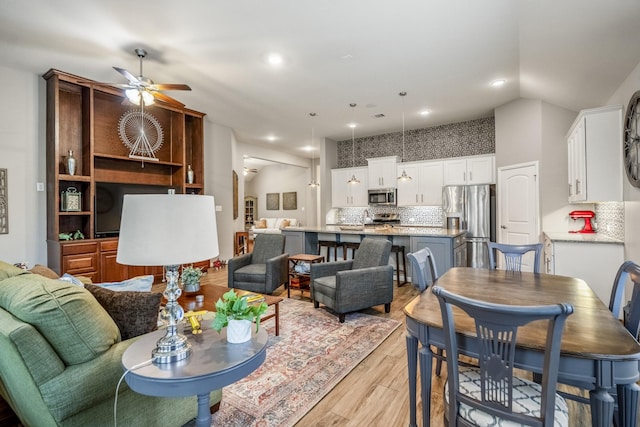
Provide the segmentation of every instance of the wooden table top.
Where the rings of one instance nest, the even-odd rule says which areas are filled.
[[[223,294],[230,290],[229,288],[210,284],[201,284],[200,290],[198,292],[190,293],[183,293],[178,299],[178,303],[182,306],[185,311],[194,310],[192,311],[202,310],[215,311],[215,303],[221,298]],[[266,304],[270,306],[280,302],[284,299],[278,296],[264,295]],[[235,289],[236,293],[241,296],[247,294],[256,294],[256,293],[238,289]],[[204,295],[204,300],[201,304],[196,301],[196,295]]]
[[[574,305],[574,313],[568,317],[564,331],[561,352],[587,358],[616,360],[633,359],[640,359],[640,345],[628,332],[619,320],[614,318],[609,310],[583,280],[571,277],[523,272],[519,273],[497,270],[457,267],[449,270],[437,280],[436,285],[455,293],[471,298],[493,303],[530,306],[551,304],[564,302]],[[429,326],[442,327],[442,320],[438,300],[429,288],[404,307],[405,314],[416,321]],[[544,347],[547,321],[536,321],[520,329],[518,336],[518,345],[543,351]],[[457,308],[454,308],[457,328],[460,332],[475,336],[475,327],[472,319]]]

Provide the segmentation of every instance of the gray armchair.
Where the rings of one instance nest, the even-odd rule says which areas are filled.
[[[384,304],[386,313],[390,312],[391,304],[393,297],[393,267],[388,264],[392,242],[380,239],[364,238],[361,243],[353,260],[348,260],[324,263],[311,264],[310,276],[311,280],[311,295],[316,309],[321,303],[338,313],[339,321],[344,322],[346,313],[356,311],[378,305]]]
[[[285,236],[278,234],[258,234],[255,239],[253,251],[233,258],[228,261],[228,287],[266,294],[270,294],[288,280],[288,254],[284,253],[285,241]]]

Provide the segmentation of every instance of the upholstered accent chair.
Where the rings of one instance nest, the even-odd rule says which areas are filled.
[[[332,262],[312,264],[310,272],[311,284],[311,295],[316,309],[322,303],[337,313],[340,323],[345,322],[345,314],[378,305],[384,304],[386,313],[390,312],[390,308],[393,297],[393,267],[388,263],[392,244],[388,240],[369,238],[364,238],[361,243],[353,259]]]
[[[536,425],[547,427],[569,426],[567,402],[556,391],[562,336],[566,319],[574,310],[572,305],[564,303],[538,306],[517,306],[497,304],[471,299],[449,292],[438,286],[434,286],[431,291],[438,299],[441,311],[447,358],[447,380],[443,397],[445,425]],[[548,321],[543,372],[541,384],[513,375],[515,352],[518,329],[532,322],[540,320]],[[462,310],[475,321],[479,367],[460,367],[458,361],[458,339],[465,339],[461,334],[456,334],[453,305]]]
[[[285,242],[285,236],[280,234],[261,234],[256,236],[252,252],[235,257],[228,261],[228,287],[235,288],[265,294],[270,294],[288,280],[288,254],[284,252]]]

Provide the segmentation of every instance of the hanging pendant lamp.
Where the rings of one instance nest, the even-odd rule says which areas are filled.
[[[310,188],[315,188],[320,186],[320,184],[316,181],[315,174],[315,154],[314,133],[314,129],[312,125],[311,130],[311,139],[312,161],[312,167],[311,174],[312,178],[310,183],[308,184]],[[316,113],[309,113],[310,117],[314,118],[316,115]]]
[[[351,121],[353,122],[349,125],[351,127],[352,133],[352,168],[355,167],[355,146],[354,131],[356,126],[355,121]],[[359,184],[360,180],[355,176],[355,173],[353,173],[351,178],[347,181],[350,184]],[[353,112],[356,105],[355,103],[351,103],[350,106],[352,109],[352,119],[353,117]]]
[[[405,91],[399,93],[403,100],[402,123],[402,156],[401,163],[404,163],[405,153],[405,128],[404,105],[404,96],[407,96]],[[401,181],[405,181],[412,180],[411,176],[407,175],[405,168],[403,167],[402,174],[397,178]]]

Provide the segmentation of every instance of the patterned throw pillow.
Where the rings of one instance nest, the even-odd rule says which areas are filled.
[[[131,291],[114,291],[95,285],[86,285],[85,289],[92,293],[101,306],[107,311],[118,327],[123,340],[129,339],[156,330],[159,310],[162,297],[162,293],[155,293]]]
[[[262,228],[263,229],[267,227],[266,220],[267,219],[261,219],[256,221],[255,222],[255,228],[258,229]]]

